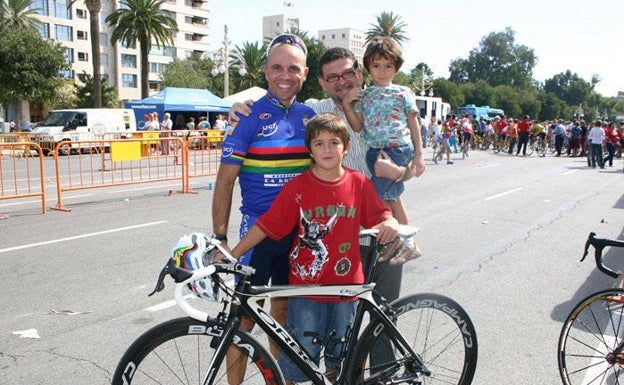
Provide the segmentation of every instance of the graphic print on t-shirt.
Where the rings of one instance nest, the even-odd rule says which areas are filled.
[[[323,238],[329,233],[336,223],[338,219],[338,210],[330,217],[329,221],[325,224],[320,223],[313,219],[307,219],[303,211],[300,206],[300,234],[297,242],[290,255],[292,273],[304,280],[313,280],[318,279],[322,271],[323,267],[329,259],[328,251],[326,246],[323,242]],[[296,262],[300,248],[308,248],[314,257],[313,261],[306,266]],[[337,207],[342,207],[342,205],[337,205]]]

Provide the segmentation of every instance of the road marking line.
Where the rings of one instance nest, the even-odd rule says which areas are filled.
[[[166,223],[166,221],[159,221],[155,222],[152,222],[136,225],[113,229],[79,235],[76,236],[41,242],[34,243],[2,249],[0,249],[0,254],[13,251],[29,248],[74,240],[106,234],[129,230]]]
[[[492,200],[506,195],[514,193],[518,191],[522,190],[522,188],[516,188],[502,193],[490,196],[485,198],[484,201]]]
[[[577,172],[580,170],[572,170],[565,172],[561,174],[562,176],[565,175],[569,175]]]

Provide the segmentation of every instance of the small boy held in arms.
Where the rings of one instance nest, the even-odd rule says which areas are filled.
[[[374,165],[379,157],[390,157],[397,165],[411,168],[414,175],[419,176],[424,172],[425,166],[420,125],[418,121],[418,111],[415,101],[415,96],[409,88],[391,83],[403,62],[402,52],[398,43],[387,37],[376,37],[368,44],[363,58],[364,66],[373,80],[373,85],[362,91],[354,88],[346,96],[343,101],[346,117],[353,130],[357,132],[363,131],[363,136],[369,147],[365,158],[372,175],[371,179],[378,193],[391,210],[395,218],[402,224],[409,224],[409,217],[401,196],[404,190],[403,175],[394,180],[377,176]],[[413,238],[409,238],[405,241],[407,248],[395,254],[394,250],[382,250],[379,260],[384,261],[391,257],[389,264],[401,264],[422,255]]]
[[[359,246],[359,232],[361,227],[379,229],[378,240],[382,245],[397,239],[398,222],[379,197],[370,181],[361,173],[342,167],[342,160],[350,145],[350,136],[345,122],[336,114],[324,113],[316,116],[307,123],[305,143],[313,162],[310,169],[288,182],[277,196],[268,212],[261,216],[247,234],[232,250],[232,254],[236,259],[267,236],[277,240],[291,233],[296,226],[299,230],[289,257],[289,283],[293,285],[320,284],[360,284],[365,282]],[[313,360],[319,365],[321,344],[313,342],[313,336],[304,336],[304,332],[311,332],[321,340],[326,350],[325,366],[328,372],[328,378],[335,378],[341,363],[336,359],[341,349],[340,339],[344,337],[355,313],[356,301],[349,299],[291,297],[289,301],[286,329],[310,353]],[[281,353],[277,359],[288,383],[309,381],[287,356]]]

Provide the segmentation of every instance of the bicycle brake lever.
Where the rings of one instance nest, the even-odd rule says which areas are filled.
[[[595,232],[590,232],[590,233],[586,241],[583,255],[580,261],[581,263],[585,259],[588,253],[589,247],[591,244],[591,242],[595,236],[596,235]]]
[[[165,288],[164,279],[169,273],[170,272],[169,267],[173,260],[171,259],[170,259],[160,272],[159,275],[156,285],[154,289],[148,296],[149,297],[156,293],[161,291]]]

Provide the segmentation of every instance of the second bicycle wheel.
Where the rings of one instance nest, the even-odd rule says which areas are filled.
[[[134,385],[155,384],[203,384],[216,348],[221,340],[220,336],[223,332],[223,325],[213,321],[202,322],[189,318],[178,318],[153,327],[137,339],[128,349],[120,361],[113,376],[112,385],[130,384]],[[232,375],[232,365],[228,366],[224,361],[217,371],[215,381],[210,383],[226,385],[230,383],[284,385],[284,380],[273,357],[254,339],[244,332],[239,331],[235,334],[233,344],[239,355],[238,361],[244,370],[244,379],[228,381],[228,374]]]
[[[409,365],[411,359],[394,346],[379,323],[372,322],[363,333],[357,348],[356,359],[361,365],[351,370],[348,383],[360,385],[366,384],[415,383],[426,385],[470,385],[476,369],[478,352],[476,331],[472,322],[461,306],[449,298],[436,294],[417,294],[398,299],[390,305],[395,312],[395,321],[397,328],[413,349],[421,358],[431,375],[422,377],[417,380],[410,378],[410,373],[414,373],[414,368]]]
[[[624,384],[624,376],[622,368],[624,364],[624,355],[622,351],[624,347],[624,290],[616,288],[604,290],[591,295],[579,303],[572,311],[564,323],[559,340],[558,351],[559,370],[563,383],[567,385],[603,385]]]

